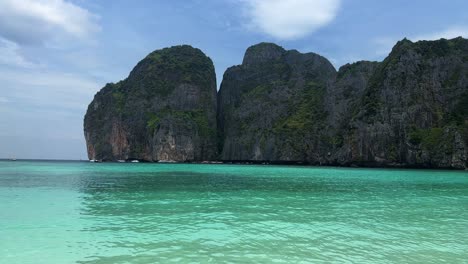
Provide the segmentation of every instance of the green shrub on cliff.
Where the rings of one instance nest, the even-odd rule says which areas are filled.
[[[314,82],[309,82],[301,95],[301,99],[297,105],[291,105],[290,108],[291,114],[280,120],[275,124],[274,131],[277,133],[305,134],[315,126],[320,126],[325,118],[326,114],[323,109],[323,100],[325,89],[324,87]]]
[[[427,129],[414,129],[410,132],[409,137],[409,142],[415,145],[420,145],[423,149],[430,152],[430,153],[434,153],[440,151],[446,151],[451,148],[453,135],[449,132],[446,133],[447,129],[439,127]]]

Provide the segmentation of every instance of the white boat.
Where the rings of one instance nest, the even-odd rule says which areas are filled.
[[[88,161],[91,162],[93,163],[98,161],[95,161],[97,160],[92,159]]]
[[[118,160],[119,163],[125,163],[125,160]]]
[[[139,163],[139,161],[137,160],[133,160],[130,162],[135,163]]]
[[[171,160],[159,160],[158,163],[174,163],[177,161]]]

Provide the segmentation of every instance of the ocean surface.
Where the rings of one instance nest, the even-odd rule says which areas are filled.
[[[104,163],[98,164],[84,162],[0,161],[0,263],[191,263],[468,263],[468,172],[454,171],[336,168],[315,167],[183,164]]]

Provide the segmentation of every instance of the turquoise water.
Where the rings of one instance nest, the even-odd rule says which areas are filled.
[[[0,263],[218,263],[222,262],[243,263],[468,263],[468,173],[460,171],[362,169],[281,166],[256,166],[184,164],[96,164],[81,162],[4,162],[0,163]]]

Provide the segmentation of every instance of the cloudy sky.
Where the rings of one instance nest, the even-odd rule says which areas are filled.
[[[327,57],[337,68],[346,63],[361,60],[381,60],[386,56],[395,42],[405,37],[411,40],[449,38],[460,36],[468,37],[468,2],[464,0],[391,0],[385,1],[363,0],[139,0],[0,0],[0,158],[87,159],[82,127],[84,113],[94,94],[107,82],[115,82],[126,77],[134,65],[148,53],[156,49],[179,44],[190,44],[203,50],[215,63],[219,83],[225,68],[240,63],[244,52],[248,46],[262,41],[275,42],[289,49],[296,49],[303,52],[315,52]]]

